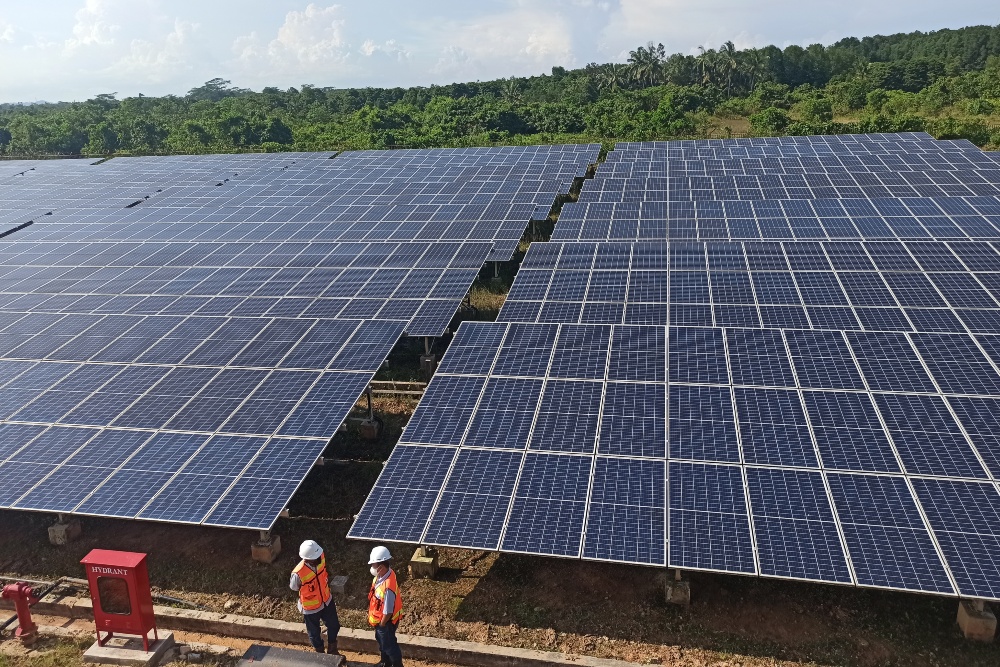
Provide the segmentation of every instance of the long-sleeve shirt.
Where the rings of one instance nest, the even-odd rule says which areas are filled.
[[[322,605],[317,609],[309,611],[304,609],[301,603],[301,598],[297,602],[297,607],[300,613],[307,615],[317,613],[323,610],[332,601],[332,597],[330,601],[324,601]],[[296,592],[300,590],[302,583],[296,572],[292,572],[289,585],[290,589]],[[317,569],[307,564],[307,566],[315,572]]]

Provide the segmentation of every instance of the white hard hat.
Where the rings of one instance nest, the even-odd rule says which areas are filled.
[[[318,543],[312,540],[306,540],[300,545],[299,552],[300,558],[307,560],[314,560],[320,558],[323,554],[323,549]]]
[[[392,556],[387,548],[383,546],[377,546],[371,551],[369,565],[372,565],[382,563],[391,560]]]

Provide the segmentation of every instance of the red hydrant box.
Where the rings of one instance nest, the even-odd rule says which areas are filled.
[[[97,632],[98,643],[103,646],[115,634],[142,636],[145,650],[149,651],[148,633],[152,630],[154,634],[154,644],[157,639],[153,603],[146,562],[147,554],[94,549],[81,562],[85,566],[90,589]],[[102,632],[107,634],[102,640]]]

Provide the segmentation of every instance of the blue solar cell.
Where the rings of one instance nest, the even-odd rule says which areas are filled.
[[[903,479],[896,477],[861,475],[830,474],[828,478],[835,508],[839,517],[851,559],[859,584],[907,590],[932,591],[949,594],[954,593],[945,569],[908,487]]]
[[[563,324],[560,328],[559,336],[555,346],[548,374],[551,377],[604,380],[608,361],[608,350],[611,340],[611,327],[581,325],[575,326]]]
[[[438,373],[429,385],[420,406],[411,419],[402,438],[404,442],[459,445],[471,416],[476,407],[486,379],[479,377],[448,376]]]
[[[837,389],[864,389],[864,384],[852,358],[851,353],[843,337],[839,332],[811,331],[787,331],[785,335],[800,387],[808,388]]]
[[[76,513],[127,518],[133,518],[163,486],[172,477],[172,473],[164,472],[152,472],[145,470],[119,470],[110,477],[81,504],[76,509]]]
[[[733,384],[770,387],[795,387],[795,381],[782,337],[780,332],[771,330],[735,329],[726,332]]]
[[[663,462],[598,457],[593,471],[590,502],[583,551],[584,558],[631,563],[665,564],[665,471]]]
[[[1000,395],[1000,375],[970,336],[922,333],[911,336],[914,344],[940,388],[949,393],[989,395]]]
[[[579,557],[583,533],[587,493],[590,481],[593,458],[552,454],[528,454],[525,459],[501,547],[505,551]]]
[[[913,486],[920,503],[923,507],[950,570],[954,576],[961,596],[996,598],[1000,595],[1000,524],[1000,494],[992,484],[947,480],[913,479]]]
[[[661,327],[631,326],[620,326],[614,328],[611,344],[611,352],[607,362],[608,367],[607,374],[609,380],[663,382],[666,375],[666,330]]]
[[[487,451],[462,450],[457,457],[427,530],[425,542],[430,544],[451,545],[469,548],[498,549],[523,457],[522,453]]]
[[[235,477],[239,475],[247,465],[265,445],[268,439],[261,437],[226,436],[220,435],[212,438],[189,460],[183,471],[186,474],[229,476]]]
[[[680,463],[671,462],[669,469],[670,490],[669,509],[670,522],[669,565],[675,567],[745,573],[756,573],[753,544],[741,471],[739,467]]]
[[[948,397],[948,401],[962,426],[974,445],[977,452],[994,477],[1000,476],[1000,402],[993,399],[964,397]]]
[[[986,473],[943,399],[937,396],[875,394],[875,398],[906,471],[912,474],[917,474],[969,478],[987,478]]]
[[[464,440],[464,446],[493,447],[521,449],[526,447],[530,430],[537,412],[543,381],[539,379],[499,378],[491,378],[487,383]]]
[[[139,518],[184,523],[200,523],[235,481],[235,477],[184,473],[174,477],[138,515]]]
[[[0,463],[0,507],[10,507],[22,496],[28,492],[44,478],[52,472],[55,466],[48,464],[17,462]]]
[[[369,384],[371,377],[370,373],[327,372],[322,375],[289,415],[279,430],[278,435],[302,437],[318,437],[327,439],[332,436]]]
[[[738,435],[729,387],[688,386],[671,384],[669,388],[669,455],[671,459],[728,462],[740,462]]]
[[[773,465],[795,467],[818,467],[809,427],[797,392],[785,390],[736,388],[735,397],[744,461],[749,464]]]
[[[895,391],[930,392],[935,390],[933,383],[923,366],[920,359],[912,348],[906,336],[901,334],[872,332],[848,332],[847,337],[854,355],[871,390]]]
[[[215,507],[211,514],[203,520],[205,524],[260,530],[270,530],[278,516],[285,508],[301,481],[267,479],[267,480],[244,477],[239,479]]]
[[[819,451],[825,467],[832,469],[880,472],[899,472],[899,464],[869,396],[859,393],[806,391],[803,395]]]
[[[816,472],[747,468],[747,482],[761,573],[766,575],[834,582],[853,583],[829,501],[827,497],[821,473]]]
[[[729,384],[728,371],[725,354],[724,332],[720,329],[702,328],[672,328],[669,333],[670,353],[669,369],[671,382],[707,384]]]
[[[548,367],[557,331],[556,325],[534,326],[519,324],[512,324],[498,357],[492,373],[496,375],[512,375],[524,377],[544,377]]]
[[[19,509],[35,509],[40,510],[70,512],[107,478],[112,474],[113,470],[107,467],[86,467],[65,465],[56,469],[44,482],[22,497],[14,506]]]
[[[9,460],[23,462],[54,464],[63,462],[93,438],[98,432],[93,429],[51,427],[44,431],[27,444],[9,455]]]
[[[636,457],[665,457],[666,443],[666,409],[665,386],[658,384],[645,384],[609,382],[605,388],[605,392],[598,446],[598,453]]]
[[[600,382],[549,380],[545,385],[529,447],[529,449],[592,454],[595,450],[602,395],[604,387]]]

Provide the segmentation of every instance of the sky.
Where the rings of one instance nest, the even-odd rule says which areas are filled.
[[[415,86],[548,73],[553,66],[580,67],[590,62],[625,61],[630,50],[649,41],[662,42],[670,53],[695,53],[700,45],[713,48],[730,39],[739,47],[820,43],[829,44],[841,38],[1000,23],[1000,12],[991,0],[495,0],[317,0],[0,0],[0,102],[62,101],[83,100],[105,92],[120,96],[182,94],[210,79],[221,76],[237,86],[254,89],[312,84],[320,87]]]

